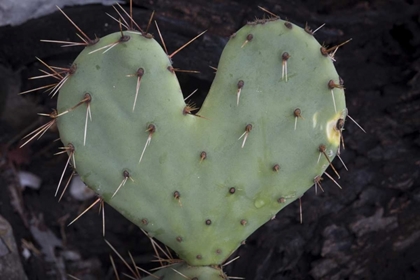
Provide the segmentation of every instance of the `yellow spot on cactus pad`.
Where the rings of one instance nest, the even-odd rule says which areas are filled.
[[[340,142],[340,132],[336,127],[337,121],[340,119],[341,115],[337,113],[337,114],[333,115],[335,116],[327,122],[326,132],[329,143],[335,146],[339,146]]]

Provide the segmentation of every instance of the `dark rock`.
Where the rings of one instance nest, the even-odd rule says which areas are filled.
[[[11,226],[1,215],[0,217],[0,271],[2,279],[13,280],[26,280],[27,278],[24,271],[19,257],[20,253],[17,247]]]

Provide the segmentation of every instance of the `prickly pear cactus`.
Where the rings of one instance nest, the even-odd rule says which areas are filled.
[[[69,160],[84,182],[104,200],[149,234],[172,248],[185,263],[156,273],[169,279],[183,279],[182,274],[190,279],[218,279],[226,277],[217,266],[223,263],[241,244],[248,236],[312,186],[317,185],[339,150],[342,130],[347,113],[341,80],[326,49],[319,44],[310,31],[278,18],[250,23],[231,36],[219,62],[217,73],[207,98],[197,115],[192,114],[195,108],[185,102],[169,57],[150,34],[134,31],[115,33],[89,43],[77,58],[63,80],[59,94],[57,111],[53,116],[57,123],[61,139],[69,154]],[[338,175],[334,169],[329,177]]]

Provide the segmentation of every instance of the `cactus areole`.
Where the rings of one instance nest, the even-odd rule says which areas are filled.
[[[241,244],[247,237],[291,202],[300,197],[321,178],[339,150],[342,129],[347,114],[344,91],[330,55],[309,32],[289,22],[278,19],[250,22],[231,37],[222,54],[214,81],[202,108],[194,115],[192,106],[185,103],[176,75],[173,70],[170,58],[156,41],[144,33],[134,31],[110,34],[85,47],[74,62],[59,93],[57,112],[57,122],[61,140],[65,146],[70,147],[73,166],[84,182],[101,198],[150,235],[172,248],[187,265],[177,265],[190,280],[203,274],[205,279],[219,279],[224,274],[217,269]],[[173,275],[166,279],[186,279],[172,271]],[[205,267],[206,271],[197,273],[197,267]]]

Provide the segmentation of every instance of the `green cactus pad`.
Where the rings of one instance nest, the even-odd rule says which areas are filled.
[[[186,106],[169,58],[155,40],[144,37],[138,33],[112,34],[100,39],[99,43],[85,48],[74,62],[74,70],[59,92],[58,113],[69,112],[57,118],[61,139],[65,145],[74,147],[75,168],[83,181],[108,203],[141,228],[170,247],[190,265],[218,265],[224,262],[248,236],[288,204],[303,195],[323,173],[335,156],[340,144],[342,126],[337,125],[346,117],[344,92],[332,61],[311,34],[297,26],[281,20],[265,20],[248,24],[231,37],[222,55],[214,82],[201,110],[195,116],[191,114],[192,106]],[[90,108],[92,120],[87,119]]]
[[[161,279],[180,280],[190,279],[193,280],[219,280],[228,279],[221,269],[214,267],[204,266],[190,266],[184,263],[178,263],[180,264],[175,264],[165,268],[161,269],[152,276],[149,276],[143,279],[146,280]]]

